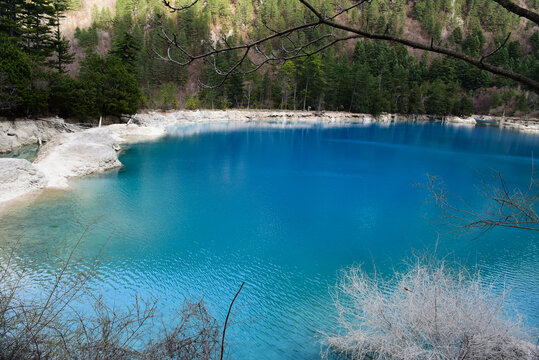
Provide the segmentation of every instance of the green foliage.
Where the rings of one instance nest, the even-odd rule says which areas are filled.
[[[111,115],[132,114],[137,111],[141,98],[141,94],[135,76],[126,66],[119,57],[113,56],[102,57],[96,54],[92,54],[85,59],[81,65],[79,77],[82,87],[82,91],[85,101],[82,113],[86,113],[92,115]]]
[[[518,16],[507,11],[500,5],[493,1],[476,1],[474,4],[476,9],[477,17],[480,21],[483,29],[497,34],[501,34],[509,32],[519,24],[519,18]]]
[[[81,103],[86,104],[86,102],[83,96],[82,90],[79,82],[71,77],[56,73],[57,74],[51,74],[49,89],[49,98],[48,102],[49,106],[49,111],[62,117],[69,117],[75,115],[87,115],[89,111],[86,107],[83,111],[81,107]]]
[[[461,34],[455,34],[457,37],[450,36],[449,41],[454,44],[459,44],[458,37],[462,38],[463,32],[470,33],[477,30],[488,31],[498,35],[514,30],[519,26],[519,17],[506,10],[493,1],[469,0],[464,1],[460,0],[449,1],[445,0],[421,0],[414,3],[412,16],[419,21],[424,29],[432,36],[435,41],[439,41],[444,28],[458,30]],[[464,28],[460,27],[464,24]]]
[[[491,108],[495,108],[501,105],[502,103],[502,98],[501,94],[497,91],[494,91],[490,94],[489,99],[489,104]]]
[[[231,107],[242,107],[244,102],[244,76],[237,73],[233,73],[226,77],[216,72],[214,66],[220,71],[224,73],[232,69],[237,65],[239,58],[237,52],[225,52],[215,57],[215,64],[211,63],[206,64],[202,71],[201,76],[202,82],[207,86],[200,92],[200,99],[205,106],[213,108],[225,109]],[[235,43],[234,36],[226,40],[231,44]],[[217,48],[222,47],[218,42]]]
[[[25,50],[25,52],[38,62],[42,62],[53,54],[54,49],[53,40],[53,30],[57,24],[57,14],[52,0],[32,0],[24,2],[22,7],[21,18],[22,25],[21,44]]]
[[[179,106],[178,93],[190,93],[185,106],[192,109],[203,107],[217,108],[242,107],[352,111],[378,114],[383,112],[467,115],[474,111],[473,100],[483,87],[512,88],[516,83],[490,74],[462,61],[436,56],[429,60],[427,53],[416,59],[402,46],[379,41],[358,40],[352,55],[348,46],[337,45],[308,58],[291,60],[247,75],[231,74],[219,88],[211,88],[225,79],[213,70],[213,59],[199,68],[201,81],[211,87],[202,87],[193,93],[192,83],[186,88],[190,69],[157,59],[153,51],[166,55],[168,47],[161,37],[158,23],[192,54],[208,51],[210,41],[210,28],[233,34],[226,41],[232,44],[248,37],[252,39],[269,35],[272,29],[281,29],[315,19],[297,0],[237,0],[232,3],[222,0],[206,0],[184,11],[173,13],[167,12],[161,0],[116,0],[114,17],[108,7],[92,9],[93,24],[87,29],[75,29],[75,38],[86,54],[78,80],[63,76],[73,59],[69,44],[60,31],[59,23],[67,9],[81,9],[82,2],[78,0],[0,0],[0,33],[22,52],[3,64],[5,69],[31,69],[14,85],[8,75],[0,73],[0,95],[18,105],[8,111],[21,113],[47,110],[65,116],[94,116],[134,111],[142,103],[149,107],[175,108]],[[412,15],[435,42],[465,52],[468,56],[478,57],[495,49],[517,25],[518,21],[497,5],[477,0],[419,0],[413,3]],[[401,35],[406,19],[407,0],[371,0],[342,18],[369,31]],[[485,61],[526,75],[539,81],[539,31],[535,31],[529,40],[510,38],[506,45]],[[532,110],[533,101],[516,93],[511,101],[499,100],[488,102],[492,108],[509,105]],[[224,72],[236,64],[241,53],[227,52],[216,57],[215,65]],[[93,54],[99,42],[99,32],[108,32],[111,37],[111,51],[105,58]],[[320,27],[293,40],[301,43],[329,33],[327,29]],[[319,0],[311,0],[315,7],[328,14],[335,11],[335,3]],[[279,52],[283,45],[276,39],[260,49],[265,53]],[[181,62],[187,59],[180,49],[171,48],[171,57]],[[190,0],[177,0],[172,3],[178,6],[189,4]],[[351,0],[345,0],[341,5],[351,4]]]
[[[68,0],[0,0],[0,34],[8,37],[14,42],[39,65],[55,68],[60,72],[64,71],[65,66],[73,61],[73,57],[69,51],[69,43],[62,34],[60,28],[60,22],[70,5]]]
[[[81,65],[81,71],[78,80],[65,75],[67,65],[73,62],[74,57],[70,50],[70,45],[60,31],[60,22],[71,3],[66,0],[42,0],[38,1],[4,0],[0,4],[6,6],[0,13],[0,113],[10,115],[42,114],[50,112],[64,116],[80,116],[117,115],[137,112],[141,96],[135,73],[137,46],[130,35],[126,34],[115,42],[114,50],[118,53],[122,53],[123,59],[112,55],[103,58],[96,55],[90,55]],[[98,43],[97,25],[95,21],[89,29],[76,29],[75,35],[80,45],[90,52]],[[100,11],[98,21],[104,23],[107,12]]]
[[[475,110],[474,105],[471,99],[466,95],[464,95],[460,100],[457,105],[456,112],[459,115],[464,116],[468,116],[473,114]]]
[[[60,21],[64,17],[63,13],[68,9],[68,3],[63,0],[58,0],[54,2],[55,18],[55,25],[56,27],[53,32],[52,44],[54,51],[54,59],[49,59],[47,64],[51,67],[56,69],[59,73],[65,73],[66,71],[65,67],[69,64],[73,63],[74,59],[74,54],[70,52],[71,47],[68,40],[62,34],[60,28]]]
[[[517,102],[516,109],[523,112],[527,112],[530,110],[531,106],[530,102],[527,97],[526,94],[520,94],[517,99]]]
[[[156,98],[157,104],[160,108],[167,109],[174,109],[178,107],[178,99],[177,97],[178,89],[175,83],[170,82],[162,85],[162,86]]]
[[[185,105],[185,109],[190,110],[195,110],[200,108],[201,106],[200,100],[199,99],[197,95],[195,95],[190,97],[189,97]]]
[[[94,22],[88,29],[80,29],[78,26],[75,30],[75,38],[77,39],[80,46],[87,49],[92,50],[97,46],[99,38],[97,31],[97,26]]]
[[[8,37],[13,38],[19,38],[22,34],[23,29],[21,23],[24,4],[22,1],[14,0],[0,0],[0,33]]]
[[[82,7],[82,0],[70,0],[68,1],[69,9],[76,11],[80,10]]]
[[[114,39],[110,53],[115,56],[119,58],[127,65],[132,68],[135,67],[139,59],[139,55],[141,48],[140,44],[134,36],[128,32],[124,32],[122,36]]]
[[[236,12],[234,17],[236,25],[239,26],[243,25],[248,26],[252,23],[253,19],[253,14],[254,8],[252,4],[251,0],[240,0],[236,2]]]
[[[533,34],[530,39],[530,42],[532,46],[532,52],[535,52],[539,50],[539,30],[536,30]]]
[[[449,39],[451,43],[456,44],[460,44],[462,41],[463,37],[462,30],[460,27],[456,27],[453,31]]]
[[[413,9],[413,15],[416,19],[420,21],[423,27],[434,40],[435,41],[439,41],[441,38],[441,34],[443,25],[441,21],[444,21],[445,2],[441,0],[421,0],[416,3]],[[439,16],[442,15],[442,18]]]
[[[4,36],[0,36],[0,111],[9,114],[21,113],[28,105],[31,94],[29,90],[32,78],[32,72],[35,65],[32,60],[17,47],[13,42]]]
[[[99,9],[95,3],[92,9],[92,19],[98,28],[104,29],[107,28],[112,25],[113,18],[110,9],[106,7]]]
[[[485,38],[483,33],[480,28],[472,32],[465,40],[463,44],[463,51],[468,55],[474,57],[478,57],[480,54],[485,42]]]
[[[454,106],[457,101],[455,96],[456,92],[455,91],[457,87],[455,83],[446,83],[439,79],[437,79],[429,86],[428,96],[425,101],[425,106],[427,113],[431,114],[440,115],[448,115],[454,113]],[[458,109],[456,112],[458,113]]]

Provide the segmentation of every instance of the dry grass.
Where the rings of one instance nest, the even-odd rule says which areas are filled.
[[[357,266],[345,272],[336,288],[334,299],[339,318],[340,329],[333,334],[324,334],[325,355],[337,354],[349,359],[434,359],[438,360],[455,359],[536,359],[539,354],[537,347],[529,343],[519,319],[514,321],[507,313],[504,303],[505,292],[496,296],[491,288],[482,280],[478,272],[470,274],[461,267],[450,267],[447,263],[424,256],[416,258],[409,266],[409,271],[402,273],[396,273],[393,279],[385,281],[375,274],[371,276]]]

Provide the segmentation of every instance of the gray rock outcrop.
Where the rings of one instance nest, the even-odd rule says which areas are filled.
[[[45,176],[35,165],[24,159],[0,158],[0,204],[17,198],[23,195],[34,192],[47,186],[47,180]]]
[[[65,123],[63,119],[57,118],[48,118],[50,119],[32,120],[22,120],[20,119],[12,121],[5,120],[0,122],[0,153],[10,152],[20,147],[28,145],[43,143],[48,141],[55,136],[61,133],[79,131],[79,127],[71,124]]]
[[[430,117],[420,116],[404,116],[392,114],[382,114],[378,116],[340,112],[272,111],[260,110],[200,110],[194,111],[153,112],[138,114],[128,118],[126,124],[115,124],[84,130],[77,126],[65,123],[62,119],[55,118],[35,120],[0,121],[0,152],[7,152],[22,146],[47,142],[40,150],[34,163],[19,159],[0,159],[0,205],[25,194],[45,187],[66,188],[70,178],[101,172],[122,166],[118,158],[119,144],[149,141],[171,134],[178,136],[195,134],[201,132],[255,126],[281,127],[298,126],[336,126],[348,122],[366,125],[376,122],[385,127],[400,120],[425,121]],[[518,120],[507,118],[500,122],[500,126],[531,132],[539,132],[539,121]],[[474,117],[456,117],[452,116],[445,119],[447,124],[455,125],[474,126],[476,122]]]
[[[55,137],[41,149],[35,162],[35,166],[45,174],[48,180],[48,187],[63,188],[68,186],[67,181],[69,178],[87,175],[93,173],[100,172],[122,166],[118,159],[117,151],[120,147],[112,137],[106,134],[86,132],[69,134],[62,134]]]

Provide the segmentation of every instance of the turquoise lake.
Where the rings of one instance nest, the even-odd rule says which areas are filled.
[[[427,190],[417,185],[426,182],[426,173],[441,177],[451,192],[468,200],[469,204],[480,209],[487,204],[476,187],[492,170],[501,171],[511,186],[528,186],[534,153],[539,158],[539,136],[487,127],[454,127],[434,122],[385,125],[248,125],[204,125],[173,128],[170,136],[155,142],[130,145],[121,155],[122,169],[73,181],[70,190],[42,196],[37,202],[0,215],[1,240],[19,238],[22,245],[18,258],[28,264],[34,281],[47,281],[55,270],[54,254],[65,254],[85,226],[95,221],[77,256],[86,260],[101,253],[105,260],[92,284],[102,292],[106,301],[112,304],[130,303],[135,295],[158,297],[165,318],[186,299],[197,299],[203,296],[213,315],[223,323],[229,303],[242,282],[246,282],[234,308],[233,324],[227,333],[233,359],[316,359],[320,357],[319,331],[332,331],[335,317],[330,290],[335,284],[340,270],[360,263],[387,276],[415,251],[433,250],[438,242],[438,252],[470,266],[478,264],[484,277],[500,291],[504,283],[510,292],[508,304],[523,315],[526,325],[539,327],[539,235],[523,230],[493,230],[479,237],[473,235],[458,236],[439,224],[436,208],[426,202]]]

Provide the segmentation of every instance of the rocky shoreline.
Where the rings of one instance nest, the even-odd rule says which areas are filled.
[[[9,152],[26,145],[43,144],[34,162],[23,159],[0,158],[0,207],[4,207],[26,195],[35,194],[47,188],[67,188],[69,179],[105,171],[123,166],[117,157],[122,144],[126,144],[157,139],[166,135],[171,127],[184,125],[215,124],[240,126],[254,122],[263,123],[274,127],[295,125],[301,126],[323,124],[330,126],[353,122],[367,125],[374,122],[389,124],[400,121],[428,121],[433,119],[426,116],[405,116],[386,114],[375,117],[370,115],[338,112],[323,112],[319,113],[296,111],[230,110],[226,111],[192,111],[152,112],[134,115],[127,123],[109,125],[96,128],[85,129],[77,125],[70,124],[59,118],[51,118],[35,120],[0,121],[0,153]],[[480,117],[480,122],[493,123],[499,126],[539,134],[539,121],[508,118]],[[477,117],[460,118],[451,116],[443,119],[447,124],[474,126],[478,123]],[[192,131],[197,131],[195,126]]]

